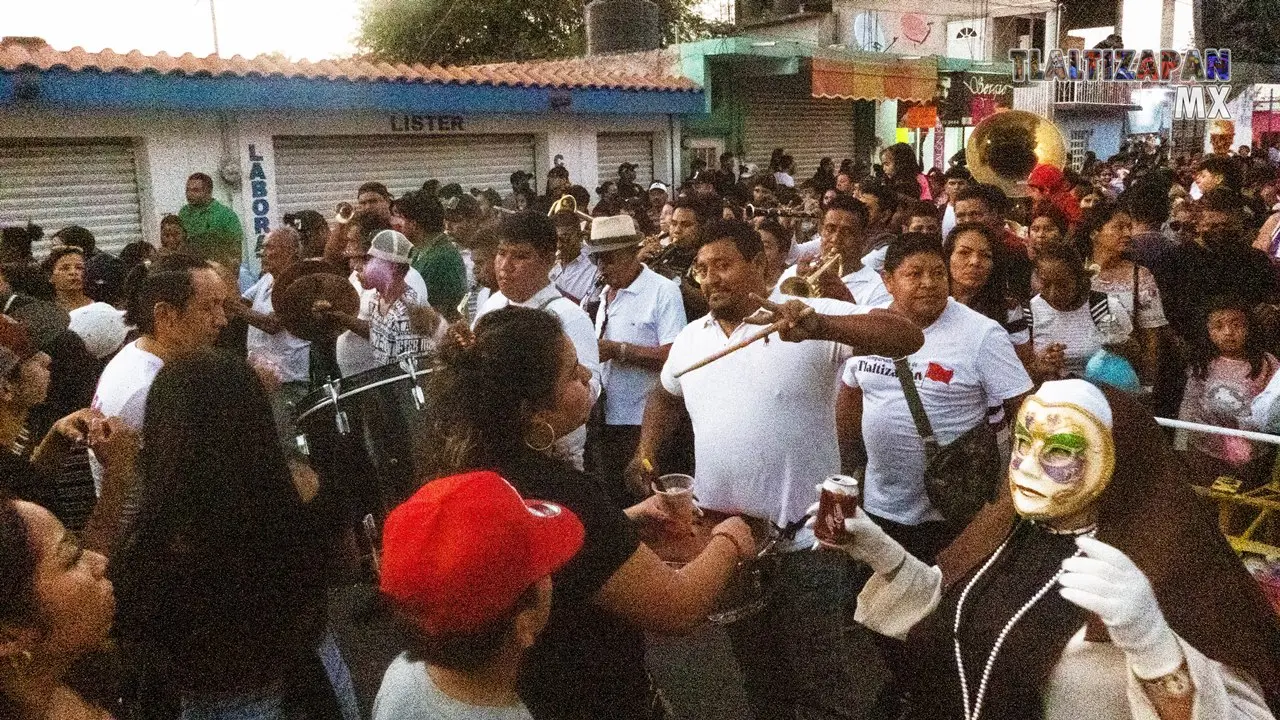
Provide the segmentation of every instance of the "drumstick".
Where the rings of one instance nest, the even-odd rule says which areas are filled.
[[[751,344],[789,325],[788,321],[782,320],[766,326],[755,333],[705,358],[674,374],[675,379],[688,373],[703,367]]]
[[[701,368],[734,352],[748,346],[772,333],[792,326],[791,321],[783,319],[766,326],[750,336],[715,353],[674,374],[676,379],[690,372]],[[779,310],[780,306],[756,295],[752,294],[751,297],[767,309],[775,312]],[[800,316],[802,318],[813,313],[813,306],[807,306]]]

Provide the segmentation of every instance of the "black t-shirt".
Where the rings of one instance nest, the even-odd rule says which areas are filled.
[[[10,495],[18,499],[50,507],[52,489],[47,477],[33,466],[27,459],[4,449],[0,449],[0,495]]]
[[[622,720],[647,717],[648,680],[644,664],[645,641],[641,630],[610,614],[592,601],[597,592],[638,549],[640,540],[633,525],[599,482],[562,462],[528,451],[496,468],[524,497],[558,503],[574,512],[586,528],[583,549],[553,577],[553,597],[549,624],[526,656],[519,685],[520,696],[537,720],[569,718],[604,718]]]

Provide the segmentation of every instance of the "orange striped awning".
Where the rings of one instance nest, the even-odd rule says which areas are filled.
[[[935,98],[937,90],[937,64],[935,59],[866,61],[860,60],[836,60],[812,58],[812,95],[817,98],[864,100],[892,99],[925,102]]]

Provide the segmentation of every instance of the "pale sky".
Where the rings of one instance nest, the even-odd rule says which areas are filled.
[[[248,57],[277,51],[295,60],[304,58],[314,60],[355,54],[354,36],[358,35],[361,0],[0,0],[0,36],[39,36],[58,50],[67,50],[78,45],[93,53],[108,48],[124,54],[135,48],[148,55],[164,51],[176,56],[188,51],[201,57],[214,51],[209,2],[215,3],[221,55],[228,57],[238,54]],[[708,17],[722,17],[733,0],[700,0],[696,9]]]
[[[177,56],[188,51],[200,57],[214,52],[209,0],[0,0],[5,7],[0,13],[0,35],[43,36],[55,49],[66,50],[78,45],[91,52],[109,48],[122,53],[137,49],[148,55],[164,51]],[[225,56],[280,52],[293,59],[322,59],[355,53],[353,39],[359,28],[358,18],[361,0],[214,0],[221,53]]]

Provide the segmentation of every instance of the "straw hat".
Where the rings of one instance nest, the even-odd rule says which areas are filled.
[[[635,226],[633,218],[627,215],[597,217],[592,220],[590,237],[586,246],[586,253],[591,254],[598,254],[620,249],[637,247],[641,243],[642,239]]]

